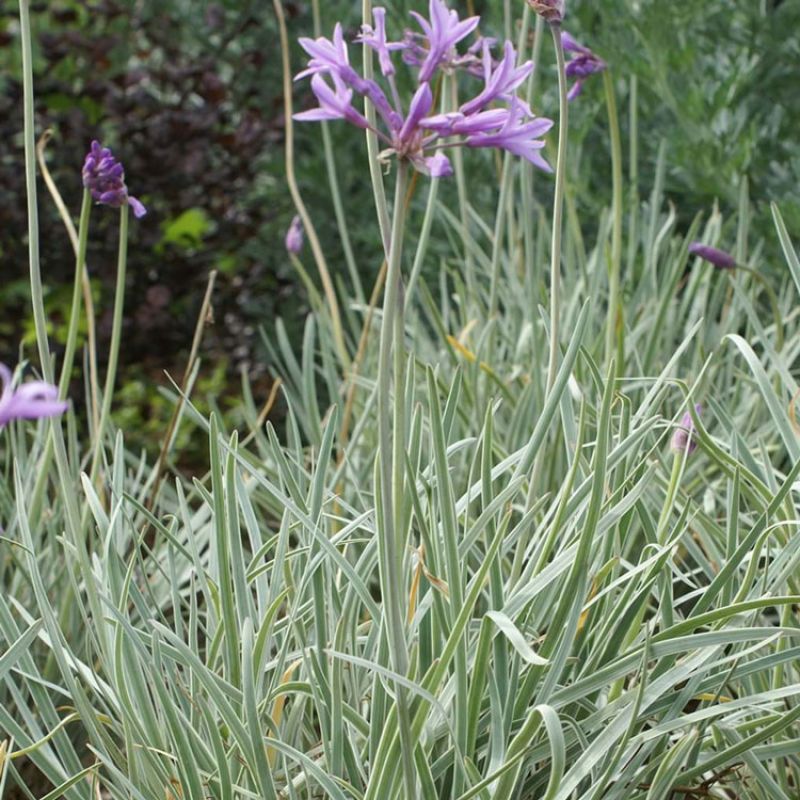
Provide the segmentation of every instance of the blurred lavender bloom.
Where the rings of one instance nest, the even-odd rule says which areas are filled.
[[[696,449],[697,445],[694,435],[695,427],[691,414],[687,411],[683,416],[680,425],[673,434],[671,445],[672,450],[677,453],[684,453],[691,454]],[[702,409],[701,404],[696,404],[694,408],[697,415],[701,415]]]
[[[303,248],[304,242],[304,231],[301,219],[299,215],[295,215],[287,231],[285,238],[285,246],[288,253],[295,255],[299,255]]]
[[[713,247],[705,245],[699,242],[693,242],[688,249],[689,254],[700,258],[720,269],[731,270],[736,268],[736,260],[731,254]]]
[[[577,78],[568,95],[568,99],[573,100],[581,93],[584,80],[591,75],[607,70],[607,64],[587,47],[581,45],[566,32],[561,32],[562,47],[566,52],[575,54],[575,57],[570,59],[566,66],[565,72],[568,78]]]
[[[99,203],[113,207],[121,207],[126,204],[131,207],[136,218],[142,218],[146,213],[146,209],[138,199],[128,194],[128,190],[125,183],[123,166],[113,155],[110,149],[101,146],[99,142],[95,140],[91,144],[90,150],[85,159],[82,171],[83,186],[90,191],[92,198]]]
[[[12,385],[13,378],[12,373],[5,365],[0,363],[0,378],[3,388],[0,397],[0,428],[17,419],[37,419],[59,415],[65,412],[69,406],[67,402],[58,400],[58,391],[57,387],[42,381],[32,381],[14,389]]]
[[[557,24],[562,22],[565,15],[565,0],[528,0],[529,5],[533,11],[541,16],[548,22]]]
[[[319,103],[318,107],[295,115],[301,121],[344,119],[361,128],[370,128],[369,121],[352,106],[355,94],[368,98],[375,108],[379,118],[373,132],[386,146],[380,157],[394,156],[408,161],[421,173],[435,177],[452,175],[452,166],[443,149],[451,146],[498,147],[524,157],[540,168],[551,171],[538,152],[545,144],[534,138],[553,126],[550,120],[536,118],[527,103],[515,97],[514,93],[534,69],[530,61],[517,66],[517,55],[511,42],[505,43],[502,60],[494,62],[490,52],[493,41],[480,38],[461,55],[455,46],[474,30],[479,20],[476,16],[460,22],[457,12],[449,10],[444,0],[430,0],[430,21],[413,13],[426,36],[409,32],[402,42],[388,42],[385,8],[374,9],[374,26],[364,26],[358,41],[378,52],[381,70],[391,89],[392,105],[379,84],[358,74],[351,66],[341,24],[337,24],[332,38],[301,39],[300,43],[310,57],[306,68],[295,79],[310,76],[312,89]],[[461,69],[472,72],[482,64],[483,90],[456,112],[430,116],[433,100],[430,80],[435,72]],[[402,50],[403,60],[419,67],[417,86],[407,111],[403,110],[395,81],[392,54]],[[451,137],[461,137],[460,141],[440,141]],[[501,102],[505,107],[488,107]]]

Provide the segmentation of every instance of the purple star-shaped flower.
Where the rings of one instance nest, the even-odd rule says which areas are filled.
[[[393,51],[403,50],[407,45],[403,42],[388,42],[386,34],[386,9],[382,7],[373,8],[374,27],[364,24],[360,35],[357,41],[374,49],[378,55],[379,64],[382,73],[386,78],[395,74],[395,68],[390,56]]]
[[[566,52],[575,54],[575,57],[570,59],[565,70],[567,77],[577,79],[567,95],[569,100],[576,98],[582,91],[584,80],[591,75],[606,70],[608,64],[586,47],[581,45],[566,32],[561,32],[562,46]]]
[[[420,69],[419,78],[421,82],[429,81],[440,64],[445,59],[456,44],[470,34],[479,25],[480,17],[474,16],[460,22],[457,11],[448,8],[444,0],[430,0],[429,7],[430,20],[426,19],[417,12],[411,12],[423,31],[428,40],[429,49]]]
[[[319,107],[295,114],[294,119],[301,121],[318,121],[344,119],[360,128],[367,129],[369,125],[366,119],[352,106],[353,90],[347,87],[337,73],[329,73],[334,84],[333,90],[328,84],[322,74],[314,74],[311,81],[311,87],[319,103]]]
[[[538,152],[545,147],[545,142],[536,138],[547,132],[554,125],[551,120],[543,118],[530,118],[526,113],[525,104],[515,99],[512,103],[510,111],[504,124],[499,130],[493,133],[480,133],[468,137],[465,144],[469,147],[495,147],[506,150],[527,160],[544,171],[552,172],[552,168]]]
[[[37,419],[59,415],[65,412],[69,406],[67,402],[58,400],[58,388],[44,381],[32,381],[14,389],[12,385],[13,379],[11,370],[0,362],[0,378],[3,388],[0,397],[0,428],[17,419]]]
[[[130,195],[126,186],[123,166],[113,155],[110,149],[104,147],[97,141],[93,141],[84,162],[82,172],[83,186],[90,191],[92,198],[101,204],[113,207],[120,207],[128,204],[132,209],[135,217],[140,218],[146,214],[146,210],[143,204],[136,198]]]
[[[483,110],[490,103],[497,99],[508,100],[512,94],[528,77],[534,69],[533,62],[529,60],[516,67],[517,54],[512,43],[507,41],[504,47],[504,56],[493,70],[488,41],[485,45],[484,52],[484,60],[486,76],[484,90],[474,98],[463,105],[460,110],[467,115]]]

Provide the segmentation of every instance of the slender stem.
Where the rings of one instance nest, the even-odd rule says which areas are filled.
[[[549,395],[554,383],[558,365],[559,333],[560,279],[564,186],[566,168],[568,121],[568,94],[565,70],[565,62],[560,25],[552,22],[550,26],[553,37],[557,61],[559,93],[559,129],[553,213],[551,255],[550,318],[550,346],[546,389]]]
[[[283,83],[285,129],[285,159],[286,179],[292,199],[301,218],[317,266],[332,319],[334,339],[338,355],[345,370],[349,366],[350,360],[345,341],[337,297],[322,248],[310,215],[300,194],[294,169],[294,144],[292,110],[292,82],[289,55],[289,45],[284,12],[280,0],[272,0],[279,27],[281,47]]]
[[[405,194],[408,177],[408,163],[399,160],[398,165],[380,341],[377,394],[379,437],[379,461],[381,512],[379,516],[382,526],[378,539],[380,558],[380,581],[393,669],[404,676],[409,668],[403,609],[405,601],[403,588],[404,562],[402,541],[404,452],[405,436],[403,412],[403,363],[401,277],[402,248],[406,215]],[[415,772],[408,706],[404,688],[398,685],[396,690],[406,797],[415,797]],[[394,371],[395,393],[394,404],[391,397],[392,371]]]
[[[666,545],[669,520],[673,509],[687,453],[677,452],[674,456],[671,474],[668,489],[656,529],[656,539],[659,546]],[[659,578],[661,585],[661,605],[662,625],[665,630],[673,625],[673,611],[671,572],[668,568],[660,574]]]
[[[636,75],[632,75],[630,80],[629,125],[629,207],[628,234],[627,265],[628,275],[632,273],[634,260],[637,248],[639,202],[638,187],[638,81]]]
[[[109,423],[114,392],[121,340],[124,306],[126,274],[129,207],[126,203],[120,210],[120,223],[118,257],[116,284],[108,362],[103,393],[99,426],[95,434],[94,449],[89,481],[94,485],[99,469],[99,465],[105,431]]]
[[[379,155],[379,145],[377,136],[375,132],[377,124],[375,109],[370,101],[365,98],[365,115],[371,128],[365,131],[367,143],[369,170],[378,219],[382,242],[388,259],[388,252],[391,234],[387,201]],[[365,79],[372,79],[374,73],[373,60],[373,53],[371,47],[363,47],[363,72]],[[372,24],[372,0],[363,0],[362,5],[363,23]]]
[[[323,146],[328,177],[337,225],[346,262],[355,294],[359,303],[364,304],[364,293],[353,251],[339,185],[338,175],[328,123],[322,122],[322,128]],[[320,4],[319,0],[312,0],[312,13],[315,37],[321,36],[321,25]]]
[[[459,210],[462,232],[461,237],[464,250],[464,269],[468,294],[471,301],[476,295],[474,261],[471,243],[469,210],[462,147],[456,147],[451,150],[456,181]],[[455,75],[446,78],[449,89],[449,109],[455,112],[459,105],[457,80]]]
[[[96,430],[99,422],[99,390],[97,372],[97,356],[94,307],[91,291],[91,285],[85,258],[85,248],[84,246],[81,270],[81,284],[86,321],[88,358],[90,377],[91,405],[91,431]],[[80,261],[79,253],[81,248],[78,234],[69,211],[48,169],[45,157],[45,150],[54,133],[48,128],[40,138],[36,146],[38,163],[42,177],[67,231],[76,259]]]
[[[612,212],[613,219],[611,260],[609,278],[609,306],[606,335],[606,362],[609,363],[619,345],[618,361],[620,365],[624,364],[623,357],[624,346],[623,339],[624,334],[620,296],[620,278],[622,250],[623,199],[622,152],[619,122],[613,80],[610,69],[606,69],[603,76],[608,116],[611,145],[613,201]]]
[[[737,264],[736,269],[746,272],[752,276],[764,289],[771,307],[776,329],[776,337],[775,346],[776,352],[780,352],[783,348],[784,342],[784,330],[782,318],[776,294],[765,277],[756,270],[749,267]]]
[[[79,225],[78,253],[77,254],[69,326],[59,386],[59,394],[61,398],[65,398],[69,386],[76,347],[81,307],[81,297],[88,237],[89,221],[92,203],[91,195],[88,190],[84,190],[83,195]]]
[[[24,131],[25,171],[27,191],[28,230],[29,244],[29,261],[32,303],[35,329],[42,373],[46,382],[53,383],[54,373],[50,359],[46,317],[40,268],[38,210],[36,188],[35,136],[32,52],[29,0],[19,0],[20,18],[20,33],[22,57],[24,98],[23,103]]]

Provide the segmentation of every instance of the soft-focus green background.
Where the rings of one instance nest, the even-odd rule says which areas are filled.
[[[196,396],[235,416],[243,369],[262,395],[270,388],[269,362],[259,329],[269,332],[278,313],[296,341],[308,306],[281,244],[293,212],[284,179],[283,150],[284,129],[279,57],[272,5],[252,0],[192,1],[53,0],[34,5],[38,133],[49,127],[55,131],[47,161],[70,208],[77,217],[80,200],[80,164],[92,137],[111,145],[126,165],[129,187],[148,205],[149,215],[132,227],[122,375],[116,412],[135,445],[154,447],[171,409],[155,388],[182,374],[209,269],[220,270],[214,323],[205,334],[202,374]],[[675,0],[572,0],[566,28],[610,63],[617,88],[627,166],[632,77],[638,84],[638,184],[643,196],[649,191],[659,148],[666,145],[666,189],[685,228],[696,213],[718,203],[723,211],[735,209],[741,176],[749,176],[755,239],[770,230],[768,200],[778,201],[793,235],[800,233],[800,202],[798,198],[800,95],[797,91],[800,18],[799,0]],[[14,363],[20,347],[32,354],[33,329],[29,307],[22,160],[22,123],[17,3],[1,0],[0,15],[0,359]],[[571,194],[586,225],[599,218],[594,197],[607,198],[610,170],[602,83],[597,79],[572,106]],[[356,260],[367,287],[376,273],[380,256],[363,157],[364,139],[346,125],[330,126]],[[298,126],[297,167],[302,190],[314,216],[333,270],[346,283],[347,277],[326,180],[319,126]],[[54,341],[63,343],[73,266],[69,241],[42,186],[42,260]],[[102,347],[109,328],[116,248],[116,213],[100,207],[94,211],[89,253]],[[360,3],[324,2],[320,29],[328,35],[336,19],[343,19],[350,39],[358,32]],[[547,41],[539,71],[538,113],[555,114],[552,53]],[[485,35],[502,34],[503,3],[458,3],[459,11],[483,14]],[[311,3],[285,3],[293,36],[313,34]],[[399,37],[415,3],[404,0],[389,8],[389,34]],[[492,207],[495,180],[488,170],[482,183],[476,175],[474,205]],[[294,92],[297,107],[310,102],[305,82]],[[764,250],[762,269],[773,269],[774,253]],[[546,199],[550,183],[540,179],[536,190]],[[303,52],[295,47],[293,69],[299,69]]]

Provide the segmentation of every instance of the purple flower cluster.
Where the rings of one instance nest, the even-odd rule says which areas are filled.
[[[561,32],[562,45],[565,51],[574,55],[567,64],[565,70],[567,77],[576,79],[568,94],[568,99],[573,100],[581,93],[584,79],[592,75],[607,70],[607,64],[587,47],[581,45],[566,32]]]
[[[17,419],[35,419],[54,416],[64,413],[69,405],[65,402],[58,400],[58,388],[43,381],[33,381],[14,389],[12,384],[13,380],[12,372],[4,364],[0,363],[0,379],[3,388],[0,397],[0,428]]]
[[[672,450],[677,453],[682,453],[691,454],[696,449],[697,445],[694,434],[695,428],[691,414],[687,411],[683,416],[679,427],[674,432],[671,443]],[[699,404],[695,404],[695,411],[698,416],[702,413],[702,406]]]
[[[696,256],[704,260],[719,269],[732,270],[736,268],[736,260],[731,254],[713,247],[698,242],[694,242],[689,245],[688,251],[690,255]]]
[[[336,25],[333,38],[300,39],[300,44],[310,57],[307,67],[296,79],[311,76],[311,87],[319,103],[318,107],[295,115],[295,119],[305,121],[343,119],[363,129],[370,128],[369,121],[352,105],[355,94],[367,98],[375,109],[381,124],[374,132],[386,146],[382,157],[393,155],[407,160],[418,170],[433,177],[450,176],[453,170],[443,148],[455,146],[502,149],[524,158],[543,170],[552,171],[539,152],[545,145],[538,137],[550,130],[553,121],[535,117],[527,103],[516,96],[515,91],[531,73],[534,65],[529,60],[517,66],[517,56],[512,43],[506,42],[501,60],[491,58],[491,40],[481,39],[464,54],[458,52],[457,45],[477,28],[479,16],[460,20],[457,12],[448,8],[444,0],[430,0],[429,19],[411,12],[423,33],[407,32],[403,40],[394,42],[387,40],[385,8],[374,8],[372,26],[364,25],[358,41],[376,52],[381,73],[389,87],[390,99],[378,82],[361,76],[350,64],[341,24]],[[451,72],[460,68],[481,75],[484,84],[481,91],[454,112],[432,115],[433,93],[430,84],[438,72]],[[399,51],[405,63],[418,67],[417,88],[404,114],[394,78],[396,68],[391,55]]]
[[[137,199],[129,194],[125,183],[123,166],[113,155],[110,149],[101,146],[99,142],[95,140],[91,144],[90,150],[85,159],[82,171],[83,185],[91,194],[94,200],[101,204],[113,207],[120,207],[127,204],[132,208],[135,217],[140,218],[146,214],[146,210],[143,204]]]

